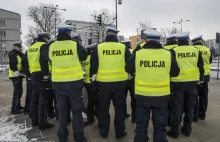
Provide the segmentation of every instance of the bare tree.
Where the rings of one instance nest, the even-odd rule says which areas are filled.
[[[152,27],[151,21],[148,20],[144,21],[138,22],[138,28],[136,30],[139,35],[141,32],[141,30],[149,28],[153,28]]]
[[[105,38],[106,31],[106,27],[111,26],[111,27],[116,25],[112,25],[114,24],[116,19],[115,18],[115,14],[112,12],[111,14],[110,11],[107,9],[103,9],[99,11],[95,11],[94,9],[93,14],[91,14],[92,17],[95,22],[96,20],[98,15],[102,15],[102,26],[100,26],[97,24],[94,25],[94,27],[91,27],[90,30],[93,36],[94,34],[98,39],[97,35],[98,37],[98,33],[100,35],[99,40],[99,41],[103,42]]]
[[[29,34],[25,36],[26,40],[26,45],[30,45],[30,39],[37,35],[38,32],[49,32],[51,37],[55,35],[55,25],[59,25],[58,24],[62,23],[63,19],[62,20],[61,15],[57,10],[55,13],[55,7],[53,4],[49,4],[41,3],[39,5],[35,5],[28,7],[27,16],[27,18],[33,22],[34,23],[29,26]],[[55,23],[55,17],[56,19],[56,24]]]
[[[179,31],[176,27],[171,27],[173,28],[161,28],[160,30],[162,34],[166,37],[173,34],[180,33],[180,29]]]

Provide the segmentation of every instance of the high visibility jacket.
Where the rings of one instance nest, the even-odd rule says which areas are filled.
[[[97,76],[97,81],[104,82],[113,82],[124,81],[128,79],[128,75],[125,70],[125,49],[126,49],[125,45],[120,43],[114,42],[106,42],[98,45],[98,50],[99,66]]]
[[[199,56],[199,50],[196,48],[192,46],[180,46],[173,49],[175,52],[176,56],[176,60],[180,69],[180,71],[179,76],[175,77],[172,77],[171,80],[173,82],[183,82],[198,81],[200,76],[200,74],[199,69],[197,65]]]
[[[136,59],[135,64],[136,68],[135,87],[135,94],[141,95],[144,96],[161,96],[170,95],[170,79],[171,59],[171,54],[169,51],[162,49],[143,49],[145,50],[140,50],[136,52]]]
[[[130,53],[132,54],[134,49],[129,49]]]
[[[178,46],[177,44],[172,44],[174,45],[170,45],[164,46],[165,49],[170,50]]]
[[[146,43],[147,42],[145,42],[139,44],[142,49],[143,47]]]
[[[88,55],[86,61],[85,60],[83,64],[84,66],[84,70],[86,74],[84,80],[85,83],[91,83],[90,78],[90,63],[91,55]]]
[[[21,57],[18,55],[16,55],[17,60],[18,64],[17,62],[17,67],[18,71],[22,70],[21,61]],[[9,77],[15,77],[14,74],[14,73],[10,68],[9,66]],[[19,75],[22,76],[24,76],[24,74]]]
[[[198,48],[200,51],[201,52],[204,64],[204,68],[205,72],[204,75],[210,75],[210,61],[211,53],[210,49],[205,46],[201,45],[195,45],[194,47]]]
[[[49,72],[50,73],[52,73],[52,68],[50,60],[48,63],[49,68],[48,66]]]
[[[27,53],[29,67],[30,73],[41,71],[40,60],[39,62],[40,58],[40,49],[43,44],[47,44],[44,42],[36,42],[36,43],[32,45],[32,46],[28,48]]]
[[[77,81],[83,79],[83,74],[81,65],[78,57],[77,50],[77,43],[73,41],[69,40],[64,40],[66,41],[56,41],[52,44],[50,46],[49,53],[49,57],[52,63],[52,81],[55,82],[64,82]]]

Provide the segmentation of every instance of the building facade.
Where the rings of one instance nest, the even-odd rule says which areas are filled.
[[[8,56],[7,56],[9,51],[12,50],[13,45],[12,47],[13,42],[18,41],[20,41],[21,19],[21,15],[17,13],[6,10],[0,8],[0,64],[2,65],[7,63]]]
[[[107,26],[111,27],[115,27],[113,28],[117,27],[114,25],[105,25],[99,28],[98,27],[97,23],[93,22],[82,21],[72,20],[67,20],[66,19],[65,24],[72,25],[73,27],[73,32],[76,32],[81,36],[82,40],[82,44],[84,47],[88,45],[89,45],[89,39],[91,39],[91,43],[93,44],[94,43],[103,42],[105,38],[106,32],[105,33],[105,29]],[[99,39],[98,36],[98,30],[99,32]]]

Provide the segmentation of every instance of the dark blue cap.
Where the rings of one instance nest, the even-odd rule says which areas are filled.
[[[203,35],[199,35],[199,36],[193,38],[192,41],[193,42],[199,41],[200,40],[204,40],[202,39]]]
[[[18,47],[22,47],[22,45],[21,41],[16,41],[18,42],[15,42],[11,45]]]

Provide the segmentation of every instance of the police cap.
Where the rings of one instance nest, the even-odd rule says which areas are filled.
[[[74,26],[68,25],[59,25],[57,26],[58,32],[71,32],[73,27]]]
[[[21,48],[22,46],[22,42],[21,41],[17,41],[12,44],[13,46]]]
[[[202,39],[203,35],[199,35],[199,36],[192,38],[192,42],[197,42],[195,41],[204,40]]]
[[[162,36],[162,35],[159,31],[151,29],[147,29],[143,31],[143,33],[147,39],[159,40]]]
[[[176,34],[177,39],[180,40],[188,40],[189,38],[190,32],[187,31],[182,33]]]

